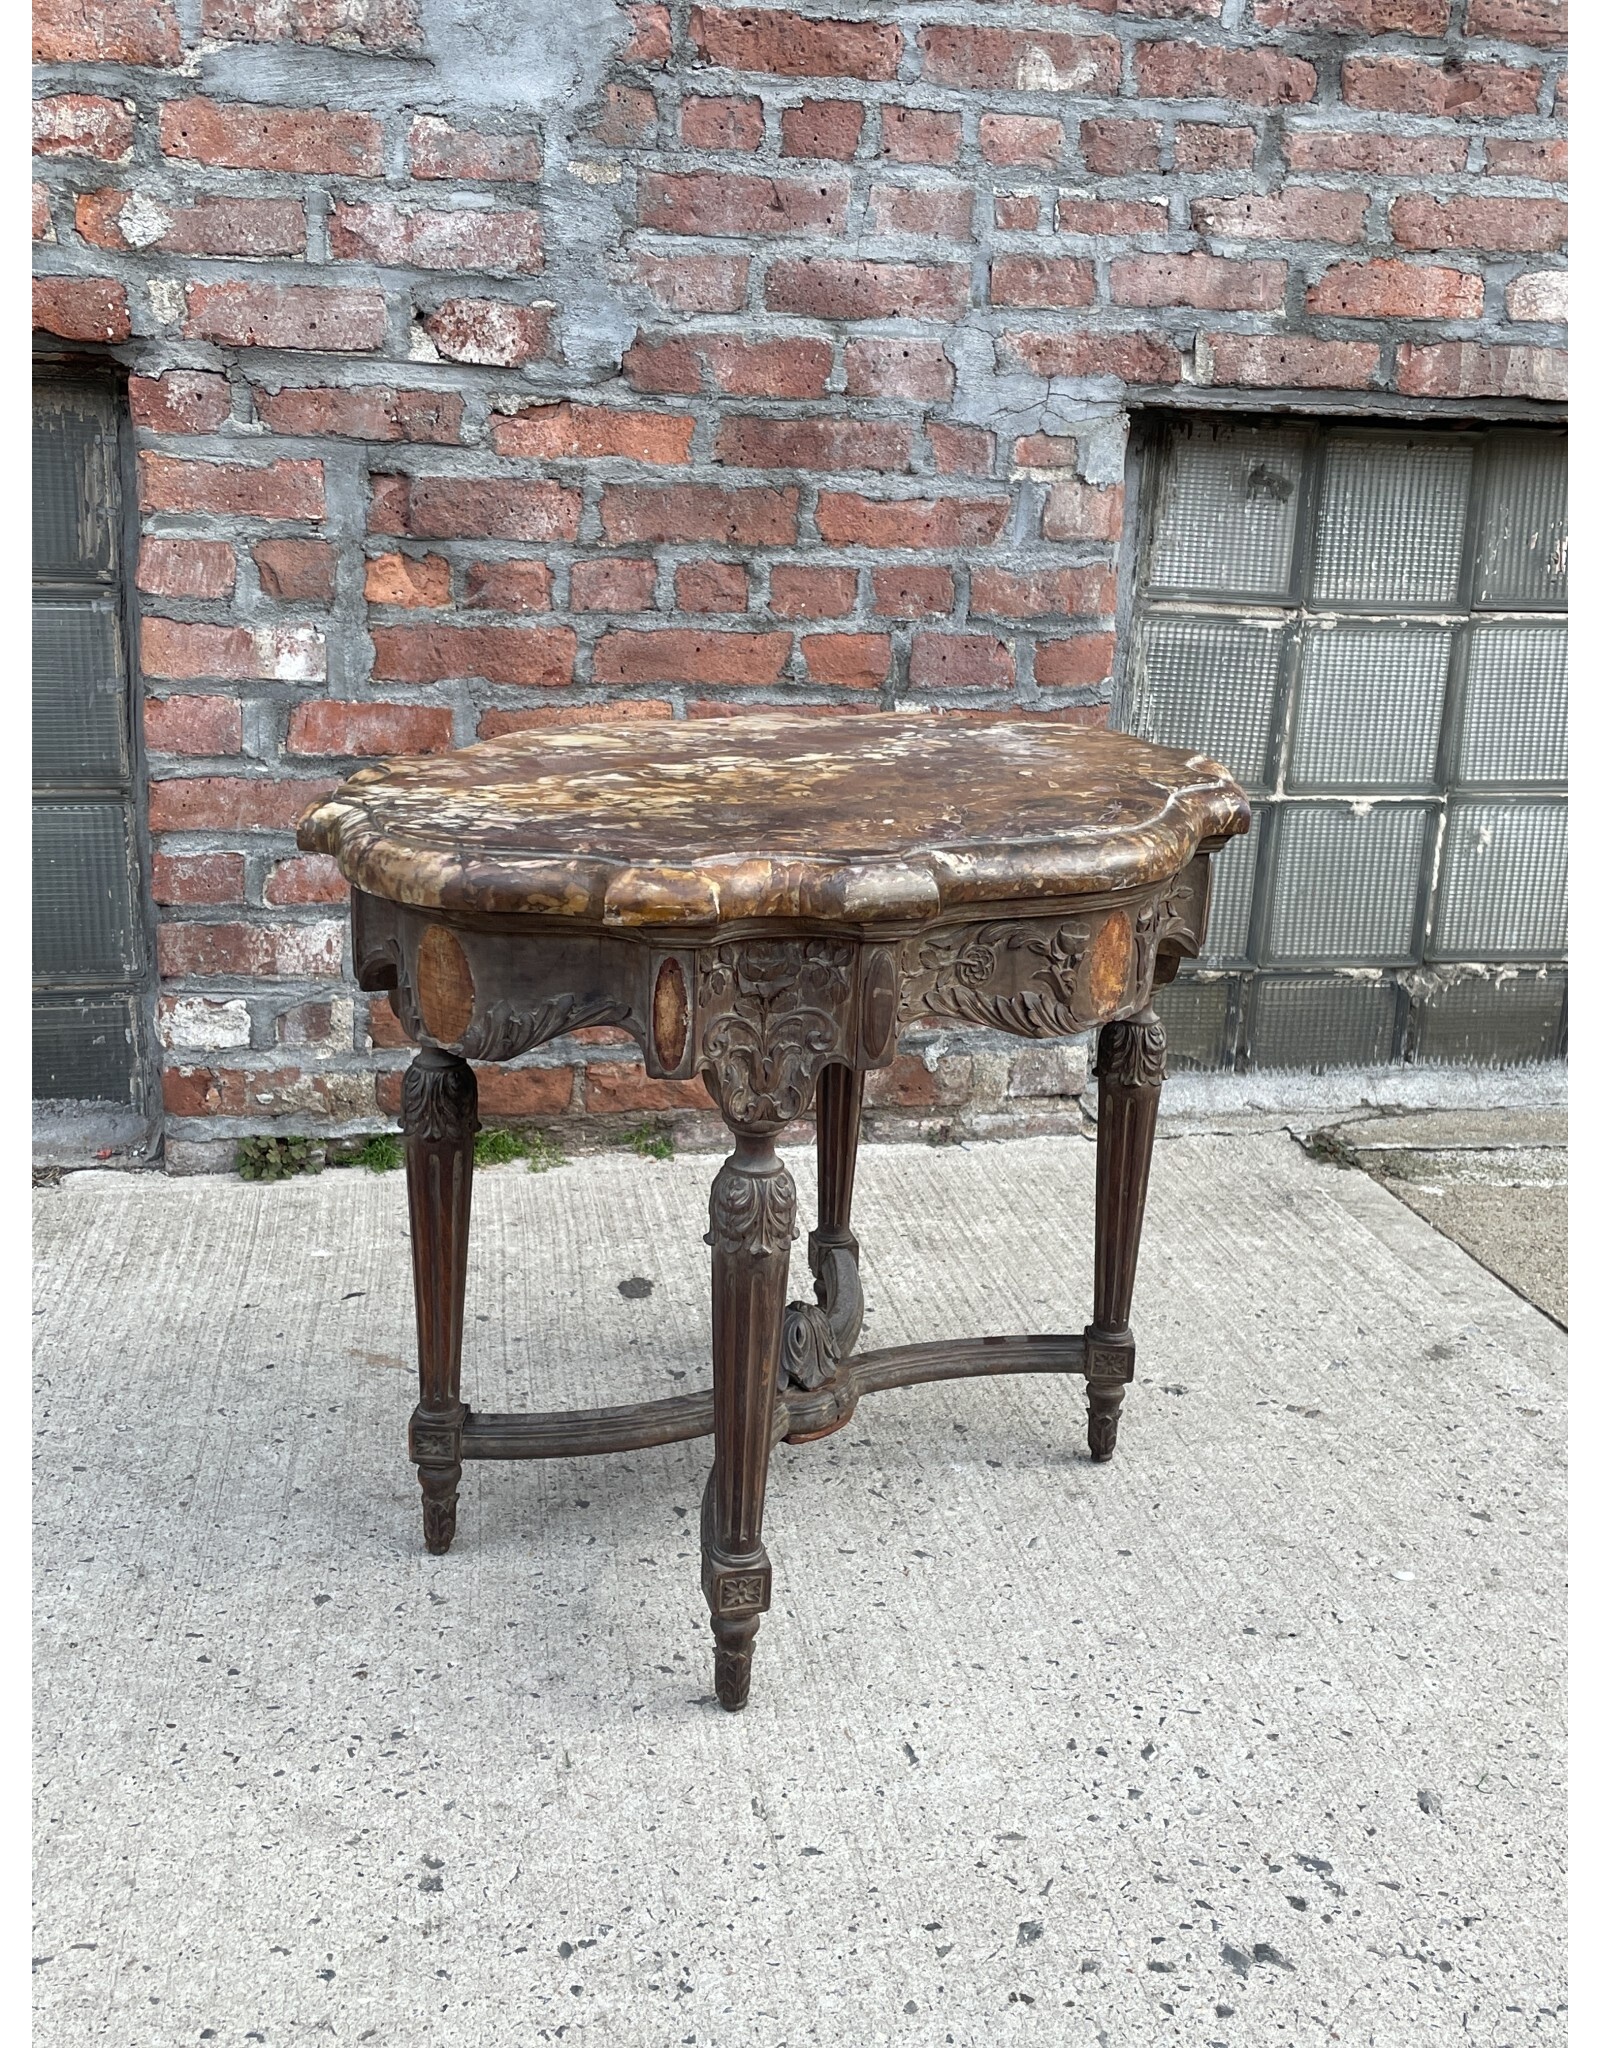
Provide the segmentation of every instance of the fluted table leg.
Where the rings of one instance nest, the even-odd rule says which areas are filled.
[[[1100,1030],[1095,1067],[1099,1088],[1097,1139],[1094,1320],[1085,1331],[1089,1448],[1095,1462],[1112,1458],[1126,1386],[1133,1378],[1135,1347],[1129,1321],[1158,1106],[1165,1072],[1165,1033],[1153,1009],[1147,1008],[1133,1018],[1109,1023]]]
[[[475,1133],[478,1127],[476,1079],[469,1064],[452,1053],[424,1047],[405,1074],[402,1100],[419,1353],[420,1398],[410,1424],[409,1445],[422,1489],[424,1534],[428,1551],[441,1555],[449,1549],[455,1530],[464,1410],[460,1397],[463,1324]]]

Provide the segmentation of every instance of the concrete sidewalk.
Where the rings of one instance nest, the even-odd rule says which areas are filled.
[[[743,1717],[716,1710],[695,1546],[705,1443],[593,1461],[467,1469],[456,1550],[430,1560],[403,1443],[413,1359],[402,1179],[347,1171],[275,1186],[85,1173],[38,1194],[38,2048],[309,2041],[437,2048],[986,2044],[1515,2048],[1563,2040],[1561,1331],[1367,1175],[1317,1163],[1280,1135],[1175,1137],[1158,1146],[1136,1312],[1142,1355],[1113,1466],[1088,1463],[1079,1383],[999,1379],[877,1395],[840,1436],[776,1453],[767,1524],[777,1580]],[[708,1352],[704,1202],[715,1161],[619,1157],[479,1174],[467,1397],[488,1408],[630,1400],[703,1383]],[[1081,1326],[1089,1303],[1093,1147],[1079,1138],[865,1150],[857,1199],[874,1345],[939,1334]]]

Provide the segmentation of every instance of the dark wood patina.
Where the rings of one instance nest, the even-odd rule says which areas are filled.
[[[847,1423],[862,1394],[930,1380],[1017,1371],[1081,1374],[1087,1383],[1091,1457],[1110,1459],[1134,1358],[1131,1299],[1165,1051],[1150,996],[1204,940],[1211,853],[1250,824],[1246,798],[1225,771],[1205,758],[1044,721],[871,714],[570,728],[362,770],[301,821],[300,846],[333,855],[351,883],[356,969],[362,988],[386,991],[419,1052],[405,1079],[404,1115],[419,1337],[420,1397],[409,1431],[430,1550],[449,1548],[463,1460],[581,1455],[711,1435],[715,1450],[702,1513],[702,1577],[716,1641],[716,1693],[730,1710],[747,1701],[753,1643],[772,1581],[761,1529],[771,1444],[816,1439]],[[632,1033],[652,1077],[704,1077],[736,1141],[711,1190],[712,1390],[671,1400],[561,1414],[478,1414],[461,1401],[461,1348],[478,1062],[506,1061],[571,1029],[603,1022]],[[1100,1030],[1094,1318],[1082,1335],[995,1337],[856,1352],[864,1307],[851,1204],[864,1075],[893,1061],[900,1031],[922,1018],[979,1025],[1035,1039]],[[797,1192],[775,1148],[784,1128],[816,1111],[820,1215],[807,1243],[816,1299],[785,1304]]]

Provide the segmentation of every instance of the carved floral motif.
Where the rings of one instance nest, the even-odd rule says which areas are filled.
[[[1086,1030],[1096,1019],[1090,992],[1078,988],[1078,971],[1091,941],[1091,926],[1079,919],[1051,925],[1025,921],[999,921],[932,934],[912,943],[901,1017],[924,1015],[949,1017],[1029,1037],[1067,1036]]]
[[[711,1193],[711,1229],[707,1240],[719,1254],[763,1257],[786,1251],[794,1237],[797,1200],[794,1178],[781,1165],[774,1173],[754,1174],[728,1160],[716,1176]]]
[[[423,1051],[406,1070],[402,1090],[402,1126],[407,1137],[427,1144],[466,1143],[478,1128],[476,1079],[464,1061]]]
[[[489,1004],[461,1041],[463,1054],[471,1059],[492,1062],[506,1061],[567,1032],[586,1026],[622,1022],[630,1015],[627,1002],[614,998],[563,993],[540,1002],[522,998],[506,998]]]
[[[718,1099],[730,1124],[754,1130],[774,1129],[802,1114],[810,1100],[818,1071],[841,1051],[852,984],[853,948],[846,942],[809,939],[755,941],[717,947],[700,958],[697,1005],[702,1019],[701,1054],[713,1071]]]
[[[1160,1020],[1153,1013],[1142,1019],[1118,1020],[1101,1027],[1093,1071],[1100,1082],[1128,1088],[1159,1088],[1165,1079],[1167,1038]]]

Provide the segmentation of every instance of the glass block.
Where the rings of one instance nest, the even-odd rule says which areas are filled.
[[[46,384],[35,386],[33,418],[33,571],[36,578],[111,581],[116,562],[119,495],[116,472],[116,417],[110,392],[93,386]]]
[[[1560,958],[1567,947],[1567,807],[1565,801],[1527,802],[1474,799],[1453,803],[1445,838],[1439,907],[1433,950],[1439,958],[1479,959],[1513,955]]]
[[[1465,975],[1423,998],[1418,1008],[1417,1059],[1427,1062],[1459,1062],[1497,1066],[1560,1058],[1564,1050],[1562,1026],[1567,983],[1564,971],[1504,975]]]
[[[1564,433],[1496,434],[1490,445],[1484,503],[1480,519],[1473,602],[1482,606],[1506,609],[1566,608],[1568,579],[1567,442]]]
[[[1283,628],[1277,622],[1200,618],[1155,614],[1145,619],[1140,648],[1140,671],[1136,680],[1134,730],[1141,736],[1215,757],[1241,782],[1257,785],[1265,782]]]
[[[1431,787],[1435,784],[1439,732],[1448,676],[1452,636],[1445,626],[1380,625],[1319,619],[1307,623],[1302,644],[1301,669],[1287,786],[1335,788]]]
[[[1229,1021],[1230,979],[1202,980],[1183,975],[1170,984],[1155,991],[1151,999],[1167,1035],[1167,1061],[1169,1071],[1208,1070],[1231,1064]]]
[[[36,979],[64,978],[69,980],[118,979],[134,974],[138,959],[133,903],[133,866],[128,817],[121,803],[35,803],[33,814],[33,971]]]
[[[1332,976],[1283,977],[1261,976],[1255,981],[1248,1037],[1248,1050],[1251,1067],[1324,1069],[1335,1066],[1370,1066],[1390,1063],[1394,1056],[1396,1012],[1400,993],[1393,984],[1370,979]]]
[[[33,607],[33,770],[35,782],[50,785],[122,785],[128,778],[125,687],[122,670],[120,625],[113,599],[51,605],[36,601]]]
[[[1321,488],[1312,586],[1314,599],[1368,607],[1450,605],[1457,601],[1474,457],[1473,444],[1442,437],[1392,439],[1340,434],[1328,441]]]
[[[1211,890],[1205,943],[1201,957],[1209,963],[1239,960],[1247,957],[1250,921],[1260,830],[1258,823],[1247,836],[1230,840],[1221,852],[1210,858]]]
[[[136,1067],[135,1025],[132,998],[71,1000],[62,996],[35,1000],[32,1015],[33,1064],[32,1095],[34,1100],[72,1100],[128,1104],[133,1098]]]
[[[1201,422],[1176,430],[1160,472],[1147,574],[1150,589],[1284,600],[1290,593],[1301,478],[1305,459],[1305,437],[1292,430],[1266,430]]]
[[[1413,958],[1413,930],[1430,817],[1429,805],[1391,804],[1299,803],[1282,807],[1277,820],[1274,897],[1268,915],[1265,954],[1275,961],[1345,960],[1359,964]]]
[[[1479,622],[1473,627],[1468,655],[1457,776],[1462,783],[1564,782],[1567,774],[1567,625],[1563,622]]]

